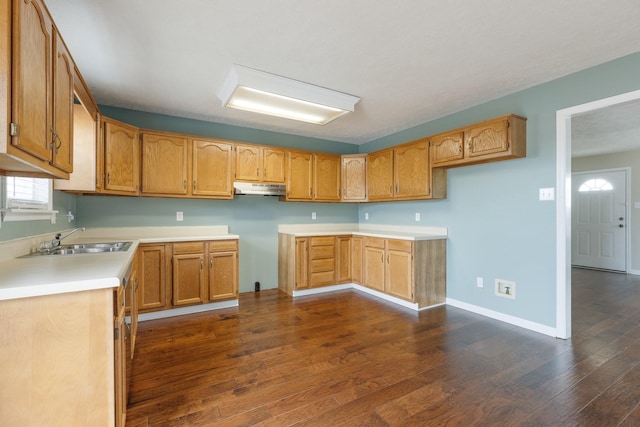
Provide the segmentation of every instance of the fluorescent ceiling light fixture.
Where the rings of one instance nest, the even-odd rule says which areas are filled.
[[[227,107],[315,124],[324,125],[348,113],[353,112],[356,104],[361,98],[302,82],[238,65],[234,65],[218,92],[218,98],[222,101],[222,105]]]

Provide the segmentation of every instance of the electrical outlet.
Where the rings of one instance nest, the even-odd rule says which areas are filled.
[[[483,286],[483,278],[481,277],[477,277],[476,282],[477,287],[479,288],[483,288],[484,284]]]
[[[495,294],[498,296],[514,299],[516,298],[516,282],[500,279],[495,279]]]
[[[183,212],[179,211],[177,212],[176,213],[176,221],[183,221]]]
[[[311,214],[311,218],[312,220],[316,220],[317,218],[316,212],[312,212]]]
[[[415,212],[415,221],[418,221],[416,222],[420,221],[421,215],[418,211],[416,214]]]
[[[369,220],[369,213],[367,212],[365,212],[364,215],[365,220]]]

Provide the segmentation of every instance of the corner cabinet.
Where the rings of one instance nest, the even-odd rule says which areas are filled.
[[[358,154],[356,155],[345,155],[341,156],[342,171],[341,176],[342,192],[341,190],[342,201],[349,202],[365,202],[367,199],[367,185],[366,174],[367,156],[364,154]]]
[[[442,170],[432,170],[429,161],[429,147],[427,139],[423,139],[369,154],[367,164],[367,181],[368,201],[414,200],[423,199],[434,199],[446,197],[446,172]]]
[[[68,179],[73,169],[73,96],[75,68],[73,61],[42,0],[7,0],[2,3],[0,11],[3,32],[0,36],[0,75],[10,78],[3,79],[0,91],[0,115],[8,119],[0,122],[0,169],[16,175],[27,174],[33,176]]]
[[[433,136],[429,138],[432,167],[457,167],[517,158],[526,157],[526,119],[516,115],[507,115],[469,126]]]

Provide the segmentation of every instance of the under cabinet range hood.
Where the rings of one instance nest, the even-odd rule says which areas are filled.
[[[256,183],[242,182],[234,182],[235,194],[240,195],[253,195],[276,196],[284,196],[286,192],[286,186],[282,184]]]

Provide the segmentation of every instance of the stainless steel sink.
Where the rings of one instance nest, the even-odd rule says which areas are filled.
[[[61,245],[46,251],[35,252],[25,256],[68,255],[77,254],[96,253],[119,252],[128,250],[132,243],[133,242],[110,242],[106,243],[84,243]]]

